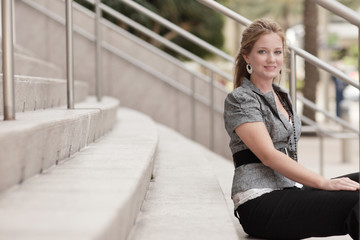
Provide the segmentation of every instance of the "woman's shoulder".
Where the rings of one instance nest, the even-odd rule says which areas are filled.
[[[241,86],[236,88],[229,93],[228,92],[227,98],[235,99],[244,101],[245,100],[254,99],[256,98],[256,94],[250,89],[249,89]]]

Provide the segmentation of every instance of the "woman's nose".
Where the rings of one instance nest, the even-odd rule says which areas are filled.
[[[270,62],[274,62],[275,61],[275,57],[273,53],[269,53],[268,57],[268,61]]]

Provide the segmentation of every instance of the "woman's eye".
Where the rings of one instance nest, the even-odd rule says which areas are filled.
[[[279,55],[282,54],[282,51],[275,51],[275,54]]]
[[[259,54],[263,54],[266,53],[265,50],[259,50],[258,52]]]

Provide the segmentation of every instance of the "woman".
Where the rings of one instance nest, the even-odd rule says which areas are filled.
[[[236,167],[233,180],[232,197],[235,207],[235,214],[239,219],[246,233],[254,237],[272,239],[299,239],[303,238],[350,234],[353,239],[358,239],[359,213],[358,207],[359,193],[358,173],[334,179],[327,179],[305,168],[297,162],[297,142],[299,138],[301,125],[299,118],[293,110],[288,94],[272,83],[280,76],[286,49],[284,36],[279,25],[268,20],[261,19],[252,23],[243,33],[241,48],[236,60],[234,90],[226,97],[224,114],[225,126],[230,138],[230,148],[233,154],[234,163]]]

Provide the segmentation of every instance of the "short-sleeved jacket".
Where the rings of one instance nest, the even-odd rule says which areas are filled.
[[[225,127],[230,137],[230,148],[233,154],[237,152],[248,148],[239,137],[234,130],[242,124],[248,122],[264,122],[265,125],[276,149],[280,149],[287,148],[291,152],[296,151],[295,144],[290,144],[290,139],[294,143],[294,129],[292,124],[287,120],[283,114],[279,113],[277,109],[273,92],[271,91],[265,94],[260,91],[250,80],[244,78],[240,87],[233,90],[226,98],[224,106],[224,117]],[[255,188],[267,188],[278,189],[295,186],[295,182],[289,179],[261,163],[249,163],[241,166],[235,169],[232,190],[232,195],[244,191]],[[296,139],[298,141],[301,131],[301,124],[300,119],[297,114],[293,110]],[[291,101],[288,94],[277,86],[273,85],[274,90],[284,99],[288,102],[291,108]]]

